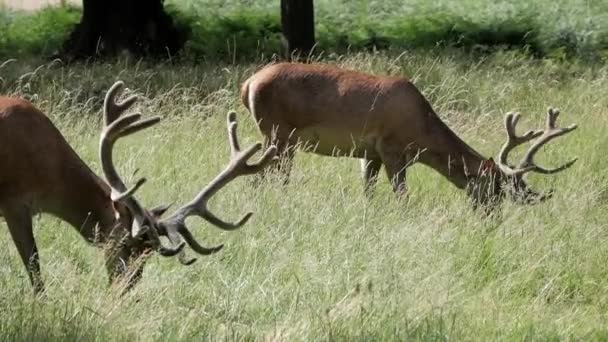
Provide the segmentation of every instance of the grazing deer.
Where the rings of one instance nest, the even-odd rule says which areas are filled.
[[[506,188],[517,199],[527,202],[545,201],[551,194],[539,194],[529,189],[522,177],[529,172],[552,174],[572,166],[576,158],[555,169],[547,170],[534,164],[533,158],[542,146],[551,140],[574,130],[576,125],[565,128],[555,127],[559,110],[549,109],[544,131],[530,131],[521,136],[516,136],[515,129],[520,114],[507,113],[505,121],[508,139],[499,154],[498,164],[482,156],[460,138],[439,118],[423,95],[411,82],[404,78],[380,77],[330,66],[292,63],[281,63],[265,67],[245,81],[241,89],[241,99],[254,118],[267,143],[275,143],[282,160],[277,166],[288,177],[296,144],[308,145],[315,153],[328,156],[349,156],[361,159],[366,194],[370,192],[376,181],[380,169],[383,164],[395,193],[405,194],[406,168],[417,161],[435,169],[458,188],[466,190],[476,204],[489,204],[504,196]],[[510,166],[506,159],[513,147],[538,138],[517,167]]]
[[[32,229],[32,215],[39,212],[49,213],[69,223],[90,243],[105,248],[107,270],[111,282],[123,278],[129,289],[140,279],[146,257],[153,251],[167,257],[178,255],[182,264],[191,264],[196,259],[186,259],[183,249],[186,242],[197,254],[206,255],[219,251],[223,246],[203,247],[196,241],[186,226],[185,221],[188,216],[199,216],[221,229],[232,230],[241,227],[250,218],[251,212],[235,223],[224,222],[207,209],[207,203],[214,194],[237,176],[259,173],[274,157],[276,149],[270,146],[257,163],[248,164],[248,160],[261,148],[260,142],[241,152],[236,133],[237,124],[234,111],[228,114],[228,132],[231,149],[231,159],[227,167],[190,202],[178,209],[169,218],[161,219],[168,206],[145,209],[133,195],[146,179],[140,179],[132,188],[127,188],[114,167],[112,155],[113,147],[118,139],[149,127],[159,122],[159,117],[141,120],[141,113],[119,117],[138,100],[134,95],[121,102],[115,100],[124,88],[123,82],[116,82],[106,94],[104,106],[105,127],[101,135],[100,158],[106,181],[97,176],[78,156],[46,115],[24,99],[0,98],[0,156],[4,167],[0,168],[0,216],[4,217],[16,247],[27,270],[35,292],[40,293],[44,288],[40,273],[39,257]],[[159,236],[166,236],[174,246],[164,247]]]

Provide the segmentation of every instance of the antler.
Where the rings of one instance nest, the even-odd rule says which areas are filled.
[[[167,236],[173,236],[172,240],[176,239],[176,234],[178,234],[198,253],[203,255],[215,253],[223,247],[222,245],[216,247],[208,248],[199,245],[185,225],[185,220],[190,216],[198,216],[206,220],[210,223],[219,228],[227,231],[234,230],[242,226],[248,221],[252,214],[251,212],[247,213],[239,220],[235,223],[226,222],[216,216],[208,210],[207,205],[210,198],[222,188],[239,176],[254,174],[263,170],[275,157],[277,151],[275,146],[270,146],[264,153],[260,159],[256,162],[249,164],[248,161],[262,147],[261,143],[257,143],[242,151],[239,144],[236,131],[237,127],[236,116],[236,112],[230,111],[227,118],[228,134],[231,150],[231,158],[226,168],[212,181],[191,201],[177,210],[168,218],[160,223],[166,230]]]
[[[104,122],[105,126],[109,125],[113,122],[123,113],[135,103],[138,99],[137,95],[133,95],[124,100],[120,102],[116,102],[116,97],[120,95],[124,89],[124,82],[118,80],[108,91],[105,98],[104,103]]]
[[[519,169],[528,168],[532,171],[543,174],[553,174],[565,170],[574,164],[578,158],[574,158],[560,166],[552,169],[546,169],[535,164],[533,160],[534,156],[540,149],[544,145],[550,141],[558,137],[566,134],[576,129],[577,125],[573,124],[565,128],[560,128],[556,126],[556,120],[560,113],[559,109],[548,108],[545,127],[543,134],[530,148],[523,158],[519,166]]]
[[[118,139],[152,126],[160,121],[159,117],[140,120],[141,114],[137,113],[118,118],[119,116],[135,102],[136,97],[132,96],[120,103],[115,103],[115,97],[122,91],[124,84],[120,80],[111,87],[106,96],[104,104],[104,120],[107,125],[102,132],[100,140],[100,157],[103,171],[112,191],[111,195],[112,201],[124,203],[130,211],[134,218],[131,232],[133,237],[140,237],[146,234],[150,235],[155,248],[162,256],[173,256],[180,252],[184,247],[183,243],[174,248],[166,248],[162,246],[157,230],[151,226],[152,222],[143,208],[135,198],[134,194],[145,182],[146,178],[140,178],[133,187],[127,188],[117,172],[113,162],[113,146]]]
[[[508,160],[508,155],[514,148],[531,140],[541,135],[543,131],[536,131],[530,130],[525,133],[521,136],[517,136],[516,131],[516,126],[521,116],[519,113],[508,112],[505,116],[505,129],[507,133],[507,141],[503,145],[501,149],[498,157],[499,165],[509,165]]]
[[[519,113],[507,113],[505,117],[505,127],[507,131],[508,138],[501,150],[498,158],[501,169],[507,173],[514,176],[521,176],[526,173],[532,171],[544,174],[552,174],[567,169],[576,162],[577,157],[568,162],[556,168],[550,169],[546,169],[535,164],[533,158],[543,145],[556,138],[572,131],[578,127],[574,124],[564,128],[560,128],[556,126],[556,121],[559,114],[559,109],[548,108],[546,122],[544,130],[530,131],[526,132],[522,137],[515,134],[515,127],[519,119]],[[508,153],[515,147],[537,137],[539,137],[529,149],[524,156],[518,167],[514,168],[509,165],[507,161]]]

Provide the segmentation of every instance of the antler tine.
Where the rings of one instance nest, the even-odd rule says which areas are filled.
[[[564,170],[572,166],[577,161],[577,157],[556,168],[548,169],[539,166],[534,163],[533,159],[535,155],[540,149],[543,146],[552,140],[558,137],[566,134],[576,129],[578,125],[574,124],[564,128],[557,127],[556,122],[560,113],[559,109],[556,109],[549,107],[547,111],[545,126],[543,133],[537,141],[532,145],[524,156],[518,168],[521,174],[531,171],[543,174],[553,174]]]
[[[187,216],[193,215],[197,215],[205,219],[212,224],[224,230],[233,230],[238,228],[245,224],[251,216],[252,212],[245,214],[237,223],[229,223],[222,220],[217,217],[207,209],[207,202],[214,194],[234,179],[243,175],[254,174],[260,171],[273,159],[276,154],[276,147],[272,146],[267,149],[259,161],[251,164],[246,163],[262,147],[261,143],[257,143],[251,146],[244,151],[241,151],[238,141],[238,137],[236,133],[237,125],[235,111],[230,111],[227,117],[228,134],[231,147],[231,159],[226,169],[222,172],[189,203],[184,208]]]
[[[231,151],[231,159],[240,151],[240,146],[236,132],[237,127],[236,116],[236,112],[232,111],[228,112],[227,120],[228,134]]]
[[[508,155],[514,148],[531,140],[541,135],[543,131],[537,130],[538,131],[530,130],[528,131],[521,136],[517,136],[516,131],[516,126],[521,116],[520,113],[508,112],[505,116],[505,120],[504,124],[507,135],[507,140],[503,145],[501,149],[498,157],[499,165],[503,168],[510,169],[508,161]]]
[[[199,244],[179,217],[173,217],[159,223],[158,226],[160,234],[166,236],[173,245],[183,245],[184,241],[196,252],[201,255],[210,255],[218,252],[223,248],[223,244],[212,247],[205,247]],[[187,266],[192,264],[197,261],[197,258],[188,258],[185,251],[181,250],[178,255],[178,259],[180,263]]]
[[[172,254],[175,250],[167,250],[160,246],[160,240],[157,232],[146,225],[146,213],[142,207],[133,196],[136,191],[146,182],[145,178],[139,179],[133,187],[127,188],[118,173],[114,165],[113,158],[113,147],[116,141],[122,137],[129,135],[158,123],[161,120],[158,117],[140,120],[141,116],[139,113],[118,117],[121,113],[134,103],[135,99],[132,97],[119,104],[115,103],[115,98],[125,85],[119,81],[114,84],[106,96],[104,115],[107,125],[102,132],[100,140],[100,148],[99,152],[103,171],[107,181],[111,188],[112,192],[111,196],[113,201],[121,201],[129,208],[134,218],[131,234],[135,237],[138,237],[148,233],[155,237],[154,242],[162,254]]]
[[[148,235],[154,249],[163,256],[169,257],[181,253],[186,244],[182,242],[176,246],[168,248],[162,245],[157,229],[148,219],[148,214],[134,197],[134,193],[145,183],[146,178],[140,178],[133,187],[127,188],[118,173],[113,162],[113,147],[116,141],[122,137],[132,134],[156,124],[161,120],[157,117],[141,120],[141,114],[137,113],[119,117],[122,113],[135,103],[138,97],[132,96],[117,104],[115,99],[122,91],[125,84],[121,81],[117,81],[109,90],[106,95],[104,105],[104,117],[105,127],[101,133],[99,153],[103,171],[107,181],[112,191],[111,196],[113,201],[119,201],[127,206],[134,218],[131,229],[131,237],[138,238],[144,235]]]
[[[224,221],[216,216],[208,210],[207,205],[210,198],[222,188],[239,176],[254,174],[264,169],[275,157],[277,151],[275,146],[270,146],[258,161],[253,163],[248,163],[248,161],[256,152],[260,150],[262,145],[259,143],[254,144],[243,151],[240,148],[236,131],[237,127],[236,116],[236,112],[232,111],[228,113],[227,119],[228,137],[231,149],[231,158],[226,168],[212,181],[191,201],[182,207],[176,210],[175,213],[161,223],[168,231],[173,230],[180,234],[191,247],[198,253],[203,255],[214,253],[220,250],[223,246],[209,248],[199,245],[185,225],[186,218],[194,215],[199,216],[218,228],[229,231],[234,230],[244,225],[254,213],[246,213],[241,219],[234,223]]]
[[[104,122],[107,127],[110,124],[120,116],[124,112],[129,108],[137,101],[138,97],[134,94],[121,102],[117,102],[116,98],[121,95],[121,94],[124,89],[124,81],[116,81],[108,91],[105,98],[104,103]]]
[[[233,230],[238,228],[245,224],[253,213],[246,213],[240,220],[235,223],[229,223],[222,220],[217,217],[207,209],[207,204],[210,198],[222,188],[235,178],[244,175],[254,174],[260,171],[273,159],[276,154],[276,147],[271,145],[257,162],[249,164],[247,162],[257,151],[261,149],[261,143],[257,143],[241,152],[236,131],[237,125],[235,112],[231,111],[228,115],[228,133],[231,146],[231,159],[227,167],[195,197],[192,201],[181,208],[181,212],[185,217],[193,215],[197,215],[205,219],[212,224],[224,230]]]
[[[127,190],[119,194],[112,194],[111,197],[114,202],[120,201],[132,196],[147,180],[146,179],[146,178],[141,177],[136,183],[136,184]]]
[[[107,180],[113,191],[112,196],[113,200],[123,199],[127,197],[131,197],[138,188],[145,182],[145,178],[140,178],[134,187],[127,189],[127,188],[115,169],[113,161],[113,145],[118,139],[149,127],[160,122],[160,117],[155,117],[143,120],[139,120],[142,114],[137,113],[122,117],[117,119],[104,129],[101,135],[100,150],[100,156],[102,164],[102,168]]]
[[[199,244],[188,229],[183,225],[178,231],[178,232],[184,239],[192,249],[196,252],[201,255],[210,255],[218,252],[222,249],[224,245],[222,244],[212,247],[205,247]],[[188,261],[188,265],[192,263],[197,260],[194,257],[194,260]]]
[[[174,245],[178,245],[183,242],[183,239],[176,229],[168,229],[170,230],[165,230],[165,234],[170,241]],[[192,264],[197,261],[197,258],[188,258],[185,251],[182,250],[178,255],[178,261],[183,265],[187,266]],[[194,243],[197,245],[199,244],[193,238]],[[161,225],[161,227],[166,229],[165,225]],[[192,240],[188,245],[193,245]],[[200,246],[203,248],[205,247]]]

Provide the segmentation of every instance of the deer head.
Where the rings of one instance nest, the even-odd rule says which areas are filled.
[[[224,246],[205,247],[198,243],[187,227],[185,221],[188,216],[199,216],[218,228],[225,230],[234,230],[241,227],[248,221],[252,214],[248,213],[235,223],[225,222],[208,210],[207,204],[211,197],[231,181],[240,176],[254,174],[263,170],[276,155],[276,147],[270,146],[256,163],[247,163],[252,156],[261,149],[262,144],[256,143],[242,152],[238,141],[237,134],[236,112],[228,113],[228,134],[231,151],[231,158],[226,168],[191,201],[177,210],[166,219],[160,218],[169,206],[161,206],[147,210],[135,197],[137,191],[147,180],[141,177],[132,187],[127,187],[115,168],[112,154],[114,145],[118,139],[152,126],[160,122],[159,116],[141,120],[141,113],[120,116],[136,102],[136,97],[132,96],[121,102],[117,102],[116,97],[123,91],[124,85],[120,80],[108,91],[104,105],[104,117],[105,127],[101,135],[100,146],[100,156],[103,172],[111,190],[111,199],[116,213],[118,226],[128,227],[129,232],[124,238],[121,246],[106,261],[111,274],[123,274],[128,271],[132,274],[131,286],[138,280],[144,262],[135,265],[135,270],[130,269],[134,261],[154,250],[164,257],[178,256],[183,265],[191,265],[197,259],[187,259],[183,248],[187,243],[197,254],[206,255],[218,252]],[[167,237],[172,246],[165,246],[159,237]]]
[[[578,128],[574,124],[564,128],[557,127],[556,121],[560,113],[558,109],[548,108],[544,130],[529,130],[519,137],[516,133],[516,126],[521,116],[517,113],[510,112],[505,115],[505,128],[507,135],[507,139],[500,150],[497,164],[491,158],[482,164],[478,179],[469,187],[468,191],[476,203],[488,204],[496,201],[508,193],[516,202],[532,204],[548,200],[552,195],[552,190],[545,193],[539,193],[529,188],[523,176],[533,172],[546,175],[558,173],[570,167],[578,160],[575,158],[558,167],[549,169],[537,165],[534,161],[534,157],[541,147],[558,137],[566,134]],[[515,147],[536,139],[528,150],[518,165],[514,166],[508,162],[508,155]]]

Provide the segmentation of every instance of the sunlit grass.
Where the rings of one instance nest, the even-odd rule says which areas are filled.
[[[242,230],[225,234],[196,218],[188,221],[197,237],[207,245],[226,243],[225,249],[186,268],[173,259],[154,257],[146,268],[143,281],[124,298],[108,288],[101,251],[87,245],[72,228],[45,214],[35,220],[35,231],[48,290],[44,299],[34,299],[21,262],[3,222],[0,228],[0,311],[0,340],[238,340],[288,340],[419,339],[423,340],[606,339],[606,310],[608,302],[608,234],[605,227],[607,148],[608,69],[603,66],[587,66],[529,59],[517,53],[495,54],[481,61],[470,61],[466,55],[442,53],[359,54],[326,61],[374,73],[410,76],[454,130],[485,156],[495,155],[503,140],[502,116],[508,110],[522,111],[522,129],[541,126],[547,105],[562,109],[561,124],[579,123],[579,130],[553,143],[538,155],[540,163],[555,165],[577,155],[580,161],[571,169],[553,177],[531,176],[531,185],[540,190],[555,189],[556,196],[545,204],[528,207],[505,202],[499,217],[489,219],[471,209],[464,194],[429,168],[415,165],[408,174],[409,202],[396,201],[383,174],[376,197],[369,201],[363,196],[358,161],[298,153],[290,184],[281,187],[273,176],[256,188],[249,179],[238,179],[213,199],[212,209],[224,218],[235,219],[250,209],[256,214]],[[0,70],[0,92],[27,97],[48,114],[82,158],[98,172],[97,149],[102,95],[119,78],[143,98],[136,107],[146,115],[160,114],[165,118],[158,126],[121,141],[116,148],[118,169],[128,178],[136,168],[150,180],[137,194],[147,207],[174,201],[176,206],[188,200],[223,168],[229,156],[225,123],[227,110],[236,109],[243,146],[261,138],[238,98],[238,84],[260,66],[256,65],[202,64],[197,66],[147,65],[120,60],[114,63],[81,65],[70,68],[53,65],[38,66],[13,63]]]

